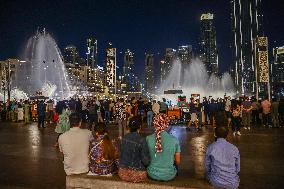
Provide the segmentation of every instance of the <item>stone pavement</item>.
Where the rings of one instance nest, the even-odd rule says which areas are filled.
[[[25,125],[21,123],[0,123],[0,188],[13,188],[17,189],[36,188],[65,188],[65,174],[63,169],[62,156],[58,150],[53,147],[57,136],[54,132],[54,127],[48,127],[44,129],[38,129],[36,124]],[[239,148],[241,156],[241,170],[240,177],[241,179],[240,188],[281,188],[284,184],[284,150],[282,150],[284,143],[284,129],[270,129],[258,128],[251,131],[243,131],[243,135],[239,137],[234,137],[230,134],[228,140],[233,143]],[[204,181],[205,173],[203,164],[206,148],[214,139],[213,134],[213,130],[204,128],[203,131],[198,133],[193,131],[187,132],[184,127],[175,126],[169,131],[174,135],[179,138],[182,150],[182,160],[178,176],[175,180],[168,183],[162,183],[174,186],[194,186],[202,188],[200,184]],[[116,126],[110,126],[110,131],[113,136],[117,136],[117,131]],[[148,129],[144,129],[144,136],[152,132]]]

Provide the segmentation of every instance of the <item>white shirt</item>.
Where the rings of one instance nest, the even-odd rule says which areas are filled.
[[[231,103],[232,102],[228,99],[226,102],[225,107],[225,111],[230,111]]]
[[[158,103],[154,103],[152,106],[152,109],[155,114],[158,114],[160,109],[160,105]]]
[[[89,148],[90,142],[93,137],[91,131],[90,131],[86,129],[81,129],[78,127],[73,127],[68,131],[61,135],[60,136],[58,141],[60,150],[63,153],[64,157],[64,169],[67,175],[85,173],[89,171]]]
[[[87,107],[88,103],[85,99],[82,103],[82,110],[87,110]]]

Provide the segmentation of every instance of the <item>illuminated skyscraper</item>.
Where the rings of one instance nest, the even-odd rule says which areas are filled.
[[[78,62],[79,54],[77,48],[74,46],[71,45],[64,48],[64,63],[73,64],[77,63]]]
[[[154,75],[154,55],[152,54],[146,54],[145,61],[145,90],[148,92],[153,92],[155,84]]]
[[[123,70],[124,76],[128,76],[129,74],[133,72],[134,60],[134,53],[132,52],[128,49],[127,49],[124,55],[124,65]]]
[[[192,47],[191,45],[186,45],[182,46],[179,46],[177,50],[176,55],[179,59],[181,62],[181,78],[185,78],[185,71],[189,65],[191,61],[193,56]],[[181,79],[180,84],[181,85],[182,85],[184,81],[185,82],[186,79]]]
[[[201,24],[200,31],[200,57],[201,59],[204,63],[206,67],[209,74],[213,73],[217,75],[218,73],[218,58],[216,40],[216,32],[215,27],[213,22],[214,20],[214,15],[210,13],[206,13],[208,14],[202,14],[200,20]]]
[[[184,64],[184,66],[189,64],[191,62],[192,56],[192,46],[190,45],[186,45],[182,46],[179,46],[176,53],[177,56],[180,60],[182,64],[183,66]]]
[[[126,88],[127,92],[132,91],[134,90],[133,85],[134,79],[135,77],[133,72],[134,70],[134,53],[127,49],[124,54],[124,68],[123,66],[124,83],[126,84]]]
[[[86,51],[87,59],[87,66],[92,66],[90,67],[94,68],[98,66],[98,59],[97,55],[98,57],[97,40],[94,38],[88,38],[87,41],[87,53]]]
[[[277,47],[273,49],[273,62],[271,72],[272,78],[272,82],[273,94],[279,96],[284,94],[284,47]]]
[[[165,54],[164,59],[160,61],[160,82],[164,81],[167,77],[168,76],[172,66],[172,64],[176,55],[176,50],[172,48],[166,48],[166,50]]]
[[[106,50],[106,70],[106,86],[110,88],[110,92],[115,93],[116,87],[116,48],[113,47],[111,43],[110,42]]]
[[[263,28],[262,23],[263,15],[261,11],[261,0],[231,0],[231,18],[233,37],[232,49],[233,51],[233,61],[231,71],[234,77],[235,84],[239,93],[255,93],[255,63],[253,46],[253,42],[256,37],[263,36]]]

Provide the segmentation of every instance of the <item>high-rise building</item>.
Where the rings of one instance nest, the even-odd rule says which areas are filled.
[[[134,89],[134,72],[134,53],[127,49],[124,54],[124,58],[123,75],[124,81],[122,81],[126,84],[126,88],[127,92],[133,91]]]
[[[192,47],[191,45],[185,45],[183,46],[179,46],[177,50],[176,55],[179,59],[181,62],[181,76],[179,77],[184,78],[185,78],[185,71],[189,65],[191,61],[193,56]],[[181,79],[179,85],[182,85],[185,80],[186,79]]]
[[[273,62],[271,71],[272,79],[272,90],[274,95],[279,96],[284,94],[284,47],[277,47],[273,49]]]
[[[263,26],[262,22],[263,16],[261,9],[261,0],[231,0],[231,18],[233,37],[233,42],[231,46],[233,51],[233,59],[232,66],[231,70],[234,77],[235,84],[239,93],[255,93],[255,62],[253,50],[253,42],[255,38],[263,35]]]
[[[215,73],[217,76],[218,72],[218,55],[216,41],[216,32],[214,24],[214,15],[210,13],[206,13],[208,14],[202,14],[200,20],[201,24],[200,31],[200,57],[201,59],[204,63],[206,67],[209,74]]]
[[[87,51],[86,53],[87,57],[86,61],[87,59],[87,66],[92,66],[90,67],[94,68],[98,66],[98,53],[97,40],[94,38],[88,38],[87,41]]]
[[[127,49],[124,54],[124,65],[123,70],[124,76],[128,76],[129,74],[133,72],[134,60],[134,53],[132,52],[128,49]]]
[[[146,54],[145,61],[145,83],[144,87],[147,92],[153,92],[155,86],[154,73],[154,55],[152,54]]]
[[[254,47],[255,69],[255,75],[256,81],[255,79],[256,98],[260,98],[259,97],[263,98],[267,96],[270,98],[271,92],[271,82],[269,69],[268,52],[268,38],[266,37],[258,37],[253,41]]]
[[[116,87],[116,47],[115,49],[110,42],[109,45],[106,50],[106,70],[106,86],[109,87],[110,91],[110,92],[115,93]]]
[[[183,66],[184,66],[188,65],[191,61],[192,57],[192,46],[190,45],[186,45],[182,46],[179,46],[176,53],[177,56],[180,60]]]
[[[79,53],[76,47],[72,45],[68,46],[64,48],[64,53],[63,57],[64,59],[64,63],[70,64],[74,64],[78,62],[79,54]]]
[[[164,59],[160,61],[160,82],[164,81],[166,79],[170,72],[172,65],[173,62],[175,57],[176,57],[176,50],[172,48],[166,48],[166,50],[165,54]]]

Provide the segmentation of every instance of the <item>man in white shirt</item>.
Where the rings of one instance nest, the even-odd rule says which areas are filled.
[[[67,175],[76,174],[87,173],[89,170],[89,145],[92,138],[92,134],[90,130],[80,128],[81,124],[81,121],[80,114],[76,113],[72,113],[69,117],[70,126],[70,130],[61,135],[60,136],[58,141],[60,150],[63,153],[64,157],[64,169]]]
[[[155,115],[159,113],[160,109],[160,105],[156,102],[156,100],[153,101],[152,109]]]

